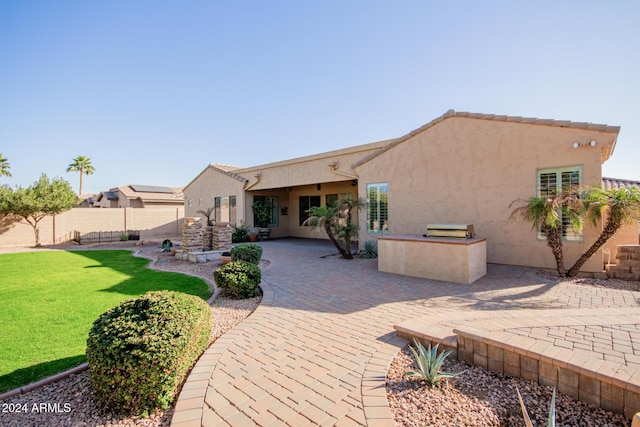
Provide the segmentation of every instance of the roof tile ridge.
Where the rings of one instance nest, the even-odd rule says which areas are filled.
[[[210,164],[209,167],[217,171],[233,178],[244,183],[244,182],[248,182],[248,179],[247,179],[242,176],[231,171],[226,170],[219,167],[213,164]]]
[[[543,118],[518,116],[467,112],[456,112],[450,109],[446,114],[440,117],[463,117],[487,120],[503,121],[556,126],[562,127],[585,128],[591,130],[599,130],[607,132],[619,132],[620,128],[619,126],[613,126],[605,124],[600,124],[588,122],[579,122],[568,120],[545,119]]]

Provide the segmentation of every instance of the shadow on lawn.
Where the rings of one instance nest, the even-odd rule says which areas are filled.
[[[208,284],[204,280],[191,276],[179,273],[152,270],[146,267],[151,262],[148,258],[135,257],[130,250],[85,250],[71,252],[93,260],[97,263],[86,267],[91,270],[98,268],[108,268],[119,272],[129,277],[112,286],[101,291],[110,292],[137,297],[150,291],[156,291],[165,290],[181,292],[201,297],[206,301],[211,295]],[[97,271],[91,274],[102,274]]]
[[[86,361],[86,355],[79,355],[45,362],[16,370],[8,374],[0,376],[0,394],[32,383],[75,367]]]

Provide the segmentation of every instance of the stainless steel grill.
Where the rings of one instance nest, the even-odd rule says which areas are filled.
[[[427,227],[427,232],[426,237],[443,237],[465,239],[471,239],[475,237],[474,228],[472,224],[429,224]]]

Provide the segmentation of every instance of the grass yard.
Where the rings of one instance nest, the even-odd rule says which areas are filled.
[[[150,260],[134,257],[130,251],[86,250],[0,254],[0,393],[16,388],[75,366],[85,361],[86,340],[92,324],[101,314],[125,300],[133,298],[153,290],[173,290],[206,298],[210,296],[207,284],[201,279],[177,273],[160,272],[145,268]]]

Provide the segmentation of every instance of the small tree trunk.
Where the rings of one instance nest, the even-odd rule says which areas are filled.
[[[618,231],[622,224],[621,222],[616,222],[609,216],[607,223],[597,240],[593,243],[589,249],[581,255],[572,267],[568,270],[567,275],[568,277],[572,277],[576,276],[580,269],[593,255],[601,247]]]
[[[39,228],[36,223],[36,225],[33,225],[34,232],[35,238],[35,247],[39,247],[41,246],[39,236]]]
[[[547,244],[551,249],[556,261],[556,265],[557,271],[560,277],[566,277],[566,272],[564,266],[563,252],[561,236],[561,229],[554,229],[549,227],[545,227],[544,231],[546,235],[547,240]]]
[[[331,224],[327,221],[324,225],[325,230],[330,240],[333,244],[338,250],[343,258],[346,259],[352,259],[352,255],[350,251],[351,250],[345,250],[335,237],[332,230],[331,229]]]

